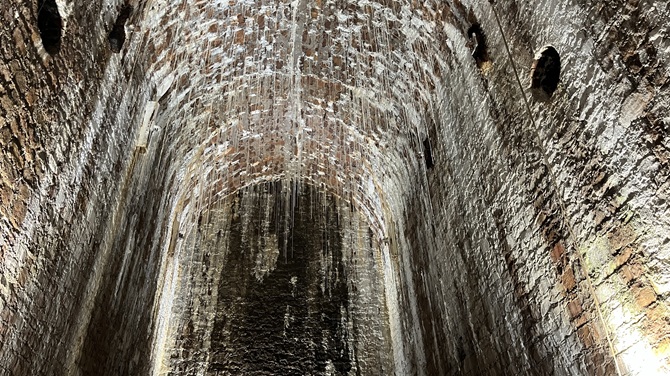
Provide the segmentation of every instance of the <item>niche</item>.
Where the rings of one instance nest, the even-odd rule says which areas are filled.
[[[60,50],[61,44],[63,22],[56,3],[55,0],[38,0],[38,12],[37,21],[41,39],[45,50],[51,55],[57,54]]]
[[[556,90],[559,82],[561,66],[559,54],[553,46],[544,46],[535,57],[530,73],[530,91],[535,99],[541,101],[548,101]]]
[[[472,46],[472,55],[476,62],[478,67],[482,68],[486,62],[490,61],[488,54],[486,43],[486,39],[484,34],[479,23],[475,23],[467,30],[467,34],[470,41],[470,45]]]
[[[423,141],[424,152],[424,156],[427,169],[431,169],[434,167],[434,163],[433,159],[431,146],[428,138],[425,138]]]
[[[121,50],[125,41],[126,36],[125,33],[125,24],[129,17],[132,11],[132,7],[129,5],[125,5],[120,12],[118,16],[108,37],[108,41],[111,49],[113,53],[119,53]]]

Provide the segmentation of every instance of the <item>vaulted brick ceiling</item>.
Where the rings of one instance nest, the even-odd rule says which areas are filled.
[[[670,8],[664,1],[588,2],[577,0],[329,1],[43,0],[6,2],[0,5],[0,292],[0,374],[34,375],[203,374],[457,374],[461,375],[612,374],[648,375],[669,373],[670,158],[668,139]],[[552,51],[552,69],[542,65],[541,51]]]
[[[155,2],[148,30],[160,29],[164,34],[150,37],[145,47],[152,58],[152,77],[158,89],[155,98],[160,105],[154,116],[155,123],[168,133],[166,148],[183,157],[174,159],[188,174],[184,192],[189,192],[197,185],[205,195],[224,196],[245,185],[269,179],[304,179],[357,203],[375,216],[385,187],[402,191],[402,187],[391,188],[408,169],[424,169],[424,140],[435,133],[433,118],[443,100],[438,99],[450,52],[443,21],[458,19],[446,4],[427,4],[414,9],[397,2],[365,2],[308,1],[251,3],[218,1],[178,2],[171,3]]]

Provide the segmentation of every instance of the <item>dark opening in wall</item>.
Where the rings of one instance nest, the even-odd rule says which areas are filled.
[[[530,74],[531,78],[530,89],[534,98],[541,101],[545,101],[549,100],[557,88],[559,83],[561,66],[559,54],[553,46],[544,46],[535,57]]]
[[[129,17],[132,11],[132,7],[129,5],[125,5],[122,9],[117,18],[114,24],[113,28],[108,37],[110,48],[114,53],[119,53],[121,50],[125,41],[125,24]]]
[[[431,146],[428,138],[423,139],[424,154],[426,166],[428,169],[432,169],[434,165]]]
[[[472,46],[472,54],[478,66],[482,68],[484,64],[490,60],[488,54],[486,43],[486,38],[483,32],[479,23],[474,23],[467,31],[468,37]]]
[[[50,54],[56,54],[59,52],[61,44],[62,30],[63,23],[55,0],[38,0],[38,18],[37,16],[38,27],[44,48]]]

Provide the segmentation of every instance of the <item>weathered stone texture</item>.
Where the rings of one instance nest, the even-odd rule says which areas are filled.
[[[364,218],[343,202],[309,187],[301,187],[297,192],[277,182],[246,189],[204,210],[197,226],[183,230],[170,261],[171,271],[163,294],[174,295],[159,309],[168,315],[158,335],[167,339],[157,350],[161,357],[155,370],[160,374],[276,374],[293,375],[316,374],[390,374],[393,370],[381,272],[376,266],[380,260]]]
[[[18,1],[0,4],[0,360],[0,374],[273,374],[646,375],[670,373],[670,295],[669,111],[670,5],[662,1],[385,1],[129,1],[58,1],[64,29],[58,54],[48,54],[39,37],[36,2]],[[549,43],[560,53],[562,69],[559,87],[547,101],[535,101],[526,88],[535,53]],[[110,32],[121,33],[118,18],[126,4],[133,9],[123,28],[124,44],[110,44]],[[429,150],[434,166],[425,165]]]

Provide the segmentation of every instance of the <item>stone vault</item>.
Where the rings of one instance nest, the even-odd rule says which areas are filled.
[[[321,0],[269,1],[195,0],[16,0],[0,7],[0,375],[661,375],[670,373],[670,178],[669,108],[670,5],[664,1],[499,0],[495,1]]]

